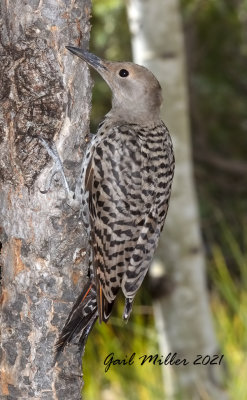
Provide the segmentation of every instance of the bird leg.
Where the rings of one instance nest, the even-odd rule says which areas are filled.
[[[76,193],[71,190],[70,189],[64,171],[63,164],[58,153],[55,143],[53,142],[48,143],[46,140],[41,137],[35,136],[40,142],[54,161],[54,164],[52,168],[51,172],[46,181],[45,188],[44,190],[39,190],[44,194],[46,193],[50,190],[51,186],[53,180],[55,175],[58,173],[60,173],[62,179],[62,183],[66,193],[68,201],[68,205],[72,207],[74,209],[79,209],[79,201],[76,199],[75,194]]]

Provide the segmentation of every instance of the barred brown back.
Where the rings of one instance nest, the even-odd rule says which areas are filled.
[[[83,170],[85,187],[88,192],[88,199],[93,250],[93,264],[97,282],[98,302],[100,309],[99,318],[105,321],[109,318],[109,311],[118,291],[121,288],[129,304],[133,301],[135,295],[141,284],[150,265],[167,212],[171,189],[174,167],[174,160],[171,140],[168,130],[161,121],[155,126],[141,126],[134,124],[123,124],[119,125],[112,122],[110,118],[106,118],[88,150],[85,165]],[[125,309],[124,318],[129,318],[129,313]]]

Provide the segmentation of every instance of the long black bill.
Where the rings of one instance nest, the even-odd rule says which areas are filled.
[[[102,69],[108,70],[104,64],[104,61],[95,55],[85,50],[71,46],[65,46],[68,50],[74,54],[82,59],[90,65],[97,70]]]

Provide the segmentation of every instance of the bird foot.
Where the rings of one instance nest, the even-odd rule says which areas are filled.
[[[44,139],[41,137],[35,136],[40,142],[54,161],[54,164],[48,177],[45,183],[45,187],[42,191],[40,188],[40,192],[44,194],[48,193],[51,187],[54,178],[59,172],[61,177],[63,186],[65,190],[67,198],[67,203],[71,208],[75,210],[79,210],[80,206],[80,202],[76,199],[75,193],[71,190],[70,189],[64,171],[63,164],[57,150],[56,146],[54,142],[49,142]]]

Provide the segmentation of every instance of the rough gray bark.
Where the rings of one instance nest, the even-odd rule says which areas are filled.
[[[166,354],[170,351],[178,353],[179,358],[185,358],[191,363],[186,366],[177,366],[171,371],[165,365],[165,386],[168,397],[172,399],[177,392],[181,391],[183,399],[226,399],[227,395],[222,388],[222,370],[220,366],[214,365],[201,366],[192,364],[198,354],[204,356],[209,355],[220,354],[213,327],[206,286],[205,273],[205,261],[200,231],[197,201],[194,187],[190,143],[190,134],[184,48],[182,26],[178,0],[130,0],[128,11],[131,29],[133,36],[133,53],[135,62],[146,66],[154,72],[161,84],[164,96],[164,105],[162,111],[162,118],[167,124],[174,142],[176,164],[174,181],[170,206],[156,261],[165,265],[166,277],[169,287],[165,297],[161,297],[155,304],[155,316],[164,319],[156,322],[159,331],[161,348]],[[173,371],[178,379],[175,382]]]
[[[70,346],[56,367],[52,366],[55,340],[85,279],[87,258],[86,254],[87,242],[83,227],[78,218],[78,213],[67,205],[65,193],[60,180],[53,184],[48,194],[42,194],[39,188],[44,188],[52,163],[46,151],[32,135],[39,135],[47,139],[54,139],[66,168],[65,172],[73,189],[85,145],[84,136],[88,129],[91,83],[87,68],[78,60],[73,59],[64,46],[70,43],[87,47],[89,39],[91,0],[58,2],[54,0],[40,2],[36,0],[3,2],[1,8],[0,71],[0,98],[1,102],[0,125],[1,132],[0,141],[0,231],[2,247],[1,262],[2,266],[1,335],[1,372],[0,399],[81,399],[81,368],[76,356],[76,346]]]

